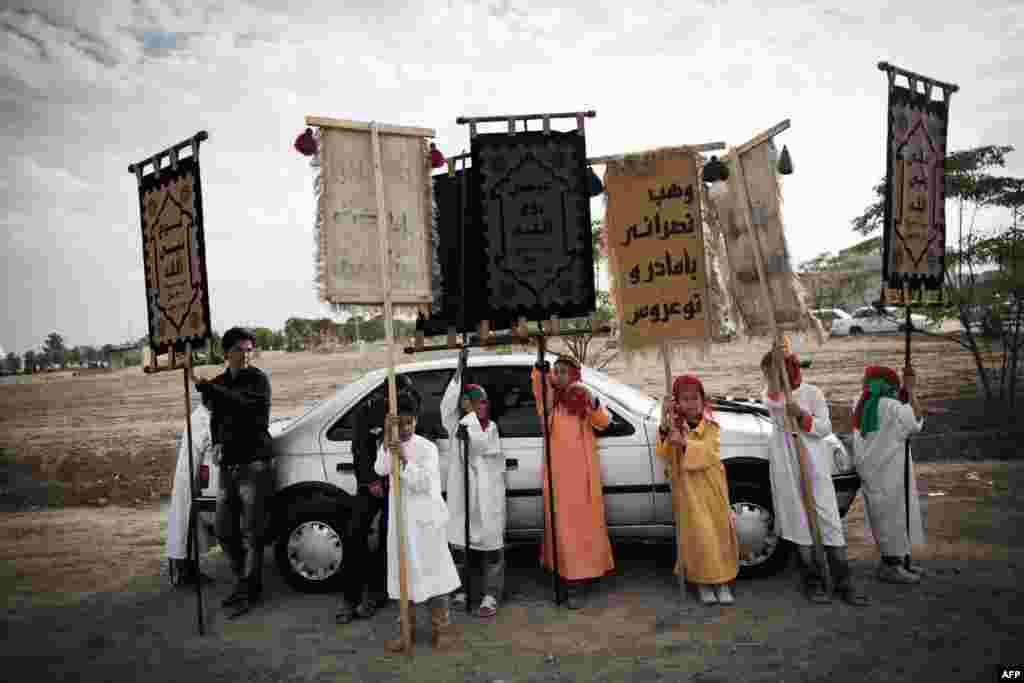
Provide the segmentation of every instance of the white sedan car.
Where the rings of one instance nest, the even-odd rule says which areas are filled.
[[[812,314],[822,323],[826,330],[831,330],[834,321],[841,319],[848,319],[852,316],[841,309],[833,308],[827,308],[825,309],[818,309],[812,310]]]
[[[880,312],[874,307],[867,306],[857,309],[852,315],[845,318],[837,318],[832,322],[831,335],[836,336],[867,334],[897,333],[905,331],[905,311],[894,307],[886,307]],[[929,325],[929,320],[925,315],[911,314],[911,324],[913,329],[927,329]]]
[[[351,496],[357,492],[352,451],[353,417],[361,403],[386,381],[386,370],[374,370],[344,388],[297,419],[272,422],[275,481],[274,492],[268,507],[268,540],[274,540],[277,566],[291,586],[306,593],[336,590],[345,556],[343,533]],[[662,462],[654,455],[661,404],[653,398],[598,371],[584,367],[581,379],[611,412],[611,424],[597,437],[608,527],[611,537],[673,541],[674,533],[671,497]],[[507,542],[538,542],[543,535],[542,485],[543,439],[531,387],[532,355],[481,353],[469,357],[466,381],[484,385],[490,399],[492,414],[500,429],[507,470]],[[739,542],[751,551],[741,562],[741,573],[747,576],[770,575],[785,566],[790,549],[775,533],[767,447],[772,428],[765,407],[756,402],[712,399],[721,428],[721,457],[726,466],[731,507],[735,513]],[[451,357],[399,366],[396,371],[410,378],[424,400],[417,432],[436,441],[441,453],[442,482],[446,481],[449,439],[440,422],[439,404],[458,360]],[[861,484],[842,442],[830,435],[834,463],[833,478],[841,513],[845,515]],[[217,488],[217,468],[209,462],[202,466],[202,521],[212,529],[212,509]]]

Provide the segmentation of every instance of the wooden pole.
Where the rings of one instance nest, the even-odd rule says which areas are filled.
[[[470,471],[468,461],[468,439],[463,437],[466,428],[460,423],[457,429],[457,437],[461,445],[464,481],[463,485],[464,505],[464,566],[466,602],[466,613],[471,613],[470,603],[472,582],[472,574],[470,560],[470,492],[469,479]],[[465,354],[460,352],[459,365],[459,375],[460,379],[459,394],[459,404],[460,410],[465,390],[465,376],[467,365]]]
[[[908,553],[904,559],[904,565],[909,571],[910,563],[911,536],[910,517],[910,505],[909,501],[911,493],[910,486],[910,439],[908,434],[905,440],[904,483],[903,487],[905,496],[905,524],[908,546]],[[905,369],[904,378],[911,365],[911,327],[912,321],[911,316],[910,293],[908,287],[904,283],[905,321]],[[907,400],[909,401],[909,394]]]
[[[782,350],[782,335],[777,322],[759,238],[752,221],[752,211],[743,168],[742,154],[734,149],[736,179],[741,201],[744,224],[753,244],[756,266],[774,338],[772,353],[774,364],[781,377],[787,406],[792,400],[792,390],[784,365]],[[785,433],[784,437],[789,455],[796,454],[801,474],[802,498],[817,558],[820,562],[826,586],[826,591],[831,592],[831,578],[827,559],[825,555],[820,531],[817,521],[816,505],[809,474],[810,465],[808,455],[799,436],[799,427],[789,415],[784,412]],[[754,139],[766,143],[772,137],[761,134]],[[747,143],[739,148],[748,151],[757,145]],[[788,125],[788,119],[771,130]]]
[[[665,391],[666,401],[673,397],[672,392],[672,382],[673,384],[669,342],[662,340],[660,344],[662,359],[665,384]],[[679,585],[682,590],[683,597],[687,596],[685,591],[686,585],[685,566],[678,562],[678,558],[681,554],[679,526],[681,513],[681,510],[676,512],[676,518],[673,525],[677,554],[677,564],[681,567],[679,577]],[[673,503],[673,510],[675,509],[674,500],[675,496],[672,490],[672,482],[669,481],[670,493]]]
[[[199,568],[197,530],[196,526],[196,500],[198,496],[193,459],[193,443],[191,419],[191,394],[189,384],[189,380],[192,373],[192,363],[191,342],[187,341],[185,350],[186,358],[183,376],[184,381],[186,428],[188,455],[190,494],[188,541],[189,547],[188,556],[195,569],[196,577],[197,616],[199,636],[205,635],[205,631],[201,574]]]
[[[370,126],[377,210],[377,223],[381,244],[381,264],[385,294],[384,309],[386,342],[388,350],[388,383],[389,415],[397,417],[397,387],[395,378],[393,317],[392,300],[390,227],[387,221],[387,210],[383,194],[383,181],[379,132],[377,122],[372,122]],[[412,655],[411,630],[408,597],[408,570],[407,566],[405,522],[402,505],[400,475],[400,447],[398,443],[397,422],[393,419],[386,422],[386,428],[392,433],[386,434],[393,446],[391,450],[391,495],[394,501],[395,519],[399,570],[401,637],[406,655]]]
[[[551,461],[550,418],[547,407],[548,388],[547,386],[548,378],[546,366],[546,339],[543,335],[538,338],[538,365],[540,366],[541,392],[544,435],[544,448],[545,466],[547,470],[549,510],[551,522],[551,541],[552,579],[556,605],[561,605],[561,580],[558,559],[558,544],[554,487]]]

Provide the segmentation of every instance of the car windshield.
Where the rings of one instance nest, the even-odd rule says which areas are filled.
[[[591,385],[604,394],[613,396],[622,401],[625,406],[643,416],[649,415],[658,402],[650,396],[630,386],[596,371],[584,369],[583,378],[586,383]]]

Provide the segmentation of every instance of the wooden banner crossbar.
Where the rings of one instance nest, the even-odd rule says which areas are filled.
[[[317,116],[305,116],[305,122],[307,126],[314,126],[322,128],[331,128],[361,131],[370,131],[375,124],[371,123]],[[436,136],[436,131],[433,129],[392,125],[376,124],[378,135],[398,135],[403,136],[432,138]]]
[[[750,140],[733,149],[737,157],[738,157],[750,150],[770,140],[780,133],[788,129],[791,125],[790,119],[785,119],[771,128],[759,134]]]
[[[168,158],[172,169],[176,169],[180,152],[186,148],[191,148],[192,155],[198,162],[199,150],[199,143],[208,140],[208,132],[203,130],[191,137],[161,151],[139,162],[128,165],[128,172],[136,176],[138,183],[141,187],[144,170],[147,165],[152,165],[155,173],[159,176],[162,158]]]
[[[907,78],[912,85],[917,81],[919,81],[928,85],[936,86],[943,90],[947,97],[949,93],[957,92],[960,89],[958,85],[941,81],[926,77],[915,72],[911,71],[892,65],[884,61],[877,63],[877,68],[881,71],[888,72],[891,84],[896,75],[901,75]]]
[[[457,117],[456,124],[468,124],[470,128],[470,138],[475,138],[477,134],[477,125],[481,123],[496,123],[507,122],[509,134],[516,134],[516,122],[521,121],[525,132],[527,127],[527,122],[531,120],[541,120],[543,124],[542,130],[545,135],[551,132],[550,123],[552,119],[574,118],[576,122],[576,130],[582,134],[585,127],[585,119],[596,117],[596,110],[589,110],[577,112],[549,113],[522,115],[509,115],[474,117]]]
[[[498,335],[489,335],[472,342],[425,345],[408,346],[404,348],[404,353],[411,354],[435,351],[454,350],[460,350],[464,348],[480,348],[509,345],[519,343],[523,343],[530,340],[548,339],[558,337],[574,337],[590,335],[597,337],[611,336],[613,329],[609,326],[602,326],[596,329],[586,330],[568,330],[549,333],[539,332],[532,332],[525,335],[519,335],[514,333]],[[417,343],[422,340],[418,336]]]
[[[726,142],[710,142],[697,145],[667,146],[620,154],[593,157],[586,160],[589,165],[602,165],[611,162],[625,161],[651,154],[669,153],[676,152],[680,153],[693,152],[697,153],[708,152],[727,149]]]

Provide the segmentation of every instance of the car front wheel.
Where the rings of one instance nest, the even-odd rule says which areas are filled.
[[[852,335],[859,335],[863,333],[863,332],[862,328],[858,327],[852,327],[850,330],[849,334]]]
[[[279,570],[289,585],[302,593],[322,593],[337,590],[341,581],[344,556],[343,530],[345,523],[345,514],[336,501],[328,496],[319,496],[296,502],[288,509],[275,546],[275,557]]]
[[[730,483],[730,495],[731,507],[735,517],[737,539],[740,551],[739,572],[742,578],[764,577],[776,574],[787,565],[792,546],[774,532],[774,513],[769,482],[740,482]]]

